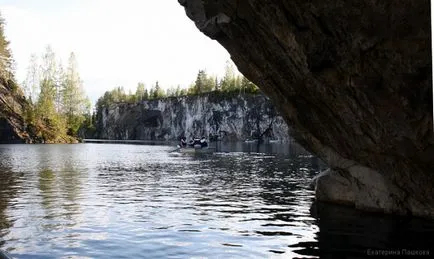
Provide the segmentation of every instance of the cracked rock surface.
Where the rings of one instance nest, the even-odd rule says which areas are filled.
[[[14,90],[15,86],[15,83],[0,76],[0,143],[30,143],[35,140],[30,136],[26,130],[25,123],[23,117],[24,111],[28,104],[23,95],[16,90]]]
[[[290,142],[290,137],[287,125],[282,117],[278,115],[272,103],[263,95],[257,95],[243,94],[236,97],[205,94],[200,96],[192,96],[143,101],[135,104],[121,103],[111,105],[98,110],[97,119],[97,137],[105,139],[129,139],[152,140],[173,140],[178,141],[183,136],[189,139],[196,137],[221,136],[223,141],[243,141],[249,138],[262,136],[263,141],[274,139],[284,142]]]
[[[180,0],[188,16],[204,34],[217,41],[226,48],[240,71],[258,86],[270,97],[292,129],[292,133],[299,142],[329,164],[332,171],[317,180],[317,199],[352,204],[357,208],[392,213],[434,217],[434,145],[433,134],[430,0],[397,0],[393,1],[353,0],[349,1],[337,0],[324,1],[284,0],[267,1],[261,0]]]

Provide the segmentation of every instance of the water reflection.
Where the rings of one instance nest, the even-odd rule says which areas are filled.
[[[46,215],[45,217],[49,219],[52,218],[53,211],[52,209],[56,207],[54,203],[52,202],[56,202],[55,198],[57,198],[53,190],[55,182],[55,174],[52,170],[48,169],[43,169],[43,170],[39,172],[39,189],[41,196],[42,199],[41,204],[46,211]]]
[[[17,180],[16,175],[11,172],[10,164],[9,166],[8,161],[11,159],[0,160],[0,247],[5,244],[4,237],[9,234],[10,230],[9,230],[13,225],[13,221],[7,215],[7,208],[9,204],[16,197],[18,181]]]
[[[377,249],[394,247],[421,248],[429,246],[434,240],[434,225],[430,222],[419,220],[406,221],[398,218],[365,214],[346,208],[320,204],[310,211],[313,199],[313,191],[309,186],[312,177],[325,167],[322,162],[294,144],[286,146],[273,145],[254,147],[241,143],[236,143],[232,146],[222,145],[216,154],[186,154],[168,153],[174,147],[156,146],[95,144],[75,145],[0,145],[0,248],[5,249],[18,258],[57,258],[61,257],[118,258],[165,258],[170,257],[245,258],[344,258],[348,254],[354,258],[366,256],[367,249]]]

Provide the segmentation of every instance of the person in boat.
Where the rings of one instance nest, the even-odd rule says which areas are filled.
[[[180,147],[183,148],[187,147],[186,137],[185,139],[185,137],[181,137]]]
[[[202,137],[200,141],[200,144],[202,148],[207,147],[208,147],[208,144],[205,138],[206,137]]]
[[[194,148],[201,148],[202,146],[199,138],[194,138],[193,145]]]
[[[187,147],[193,147],[194,145],[194,140],[192,139],[190,139],[187,145],[189,146]]]

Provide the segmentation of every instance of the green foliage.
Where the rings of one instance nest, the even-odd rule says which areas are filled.
[[[104,95],[98,99],[96,107],[97,111],[101,111],[102,107],[107,107],[113,103],[126,102],[131,103],[146,100],[151,100],[164,98],[194,95],[198,95],[208,93],[220,93],[227,96],[234,96],[247,93],[256,94],[259,92],[259,88],[245,77],[241,75],[236,75],[234,65],[228,61],[225,68],[225,74],[224,78],[220,80],[216,77],[210,76],[203,70],[199,70],[194,83],[193,83],[186,89],[177,84],[176,88],[172,87],[168,88],[164,91],[158,81],[148,90],[143,83],[139,82],[136,89],[135,93],[126,94],[123,87],[116,88],[110,91],[106,91]]]
[[[37,58],[33,53],[30,59],[27,78],[24,83],[26,95],[30,101],[30,107],[26,112],[26,121],[36,136],[47,142],[68,142],[73,141],[73,138],[77,137],[78,131],[89,115],[91,105],[90,101],[85,95],[81,79],[78,71],[76,58],[74,53],[70,54],[67,67],[64,69],[61,62],[57,61],[55,53],[48,45],[41,59],[40,65]]]
[[[11,51],[9,47],[9,41],[6,40],[6,37],[4,31],[5,22],[0,13],[0,75],[1,77],[7,79],[5,80],[14,79],[14,62]]]
[[[36,55],[32,54],[28,71],[28,75],[26,79],[23,83],[24,91],[15,83],[14,74],[14,61],[9,47],[9,43],[6,39],[4,33],[5,20],[0,16],[0,79],[3,85],[9,88],[17,97],[24,96],[29,100],[29,104],[23,103],[21,113],[25,121],[26,128],[30,136],[43,142],[51,143],[60,142],[70,142],[75,140],[66,134],[71,127],[74,130],[81,120],[81,112],[76,112],[74,117],[71,121],[76,124],[72,125],[68,125],[68,117],[64,109],[66,100],[62,95],[65,91],[64,86],[68,86],[67,81],[64,76],[63,69],[60,62],[56,62],[56,56],[50,46],[47,46],[40,63]],[[85,104],[86,109],[90,109],[90,101]],[[77,97],[79,91],[75,91],[73,96]]]
[[[7,82],[7,84],[9,88],[10,89],[11,89],[13,93],[19,93],[21,92],[20,88],[16,83],[14,80],[10,79]]]
[[[228,60],[226,63],[225,70],[225,74],[223,78],[220,83],[220,87],[222,91],[226,92],[230,92],[233,91],[238,88],[237,82],[237,78],[235,75],[235,69],[233,65]]]
[[[204,70],[199,70],[195,83],[190,88],[190,93],[193,94],[200,94],[212,91],[216,88],[215,85],[215,78],[208,76]]]
[[[31,103],[37,102],[36,101],[38,97],[40,76],[40,69],[38,61],[38,57],[37,55],[33,53],[30,58],[28,67],[27,68],[27,75],[26,79],[22,84],[24,88],[25,95]]]
[[[140,101],[144,100],[148,98],[148,94],[144,84],[145,83],[139,82],[137,86],[136,93],[135,92],[135,97],[136,101]]]
[[[86,138],[95,138],[96,132],[96,114],[95,112],[91,114],[90,113],[85,115],[85,119],[80,128],[78,131],[80,132],[79,136]]]
[[[78,71],[76,58],[74,53],[72,52],[69,57],[67,70],[65,74],[62,86],[63,100],[63,105],[62,110],[67,119],[67,126],[69,135],[76,136],[77,132],[81,125],[85,120],[85,115],[89,113],[90,107],[90,102],[85,96],[80,77]]]
[[[152,96],[151,94],[152,99],[159,99],[165,97],[165,95],[164,91],[160,86],[158,80],[153,88],[154,92],[153,90]]]
[[[249,81],[246,77],[242,76],[242,78],[240,84],[240,88],[242,92],[246,93],[250,93],[255,94],[259,92],[259,87],[258,87],[253,83]]]

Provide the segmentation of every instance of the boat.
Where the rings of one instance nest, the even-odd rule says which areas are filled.
[[[258,139],[247,139],[243,142],[248,143],[257,143],[258,141]]]
[[[213,153],[215,150],[215,148],[205,147],[195,148],[197,147],[186,147],[182,148],[178,148],[177,152],[184,153]]]

